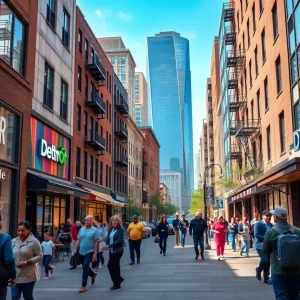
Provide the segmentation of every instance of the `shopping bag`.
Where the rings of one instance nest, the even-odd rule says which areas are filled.
[[[154,240],[154,243],[160,243],[160,237],[158,236],[156,236]]]

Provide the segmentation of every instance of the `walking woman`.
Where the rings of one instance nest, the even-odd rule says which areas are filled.
[[[41,246],[38,240],[31,234],[30,230],[31,226],[28,221],[23,221],[18,224],[17,234],[18,232],[18,237],[12,240],[12,244],[17,270],[17,284],[12,287],[12,300],[20,300],[23,294],[24,300],[33,300],[33,291],[35,283],[40,278],[39,265],[38,263],[43,259],[43,254]]]
[[[236,237],[238,233],[238,225],[235,220],[235,217],[232,217],[231,219],[231,223],[229,225],[229,230],[230,238],[232,245],[232,249],[235,253],[236,249]]]
[[[120,270],[120,260],[123,254],[124,250],[124,231],[122,227],[122,221],[119,216],[112,216],[109,223],[108,234],[107,233],[106,245],[102,250],[109,250],[109,259],[107,267],[108,267],[110,274],[112,280],[114,285],[111,288],[111,290],[121,289],[121,284],[125,279],[121,277]]]
[[[215,241],[216,245],[217,255],[217,259],[220,260],[220,257],[224,258],[224,252],[226,236],[226,232],[228,231],[228,225],[224,222],[224,218],[223,216],[219,216],[218,220],[216,221],[212,227],[212,231],[214,234]]]
[[[160,238],[160,242],[159,244],[160,250],[160,254],[162,254],[162,252],[165,257],[166,255],[167,241],[168,237],[168,233],[169,225],[167,221],[166,216],[163,216],[161,219],[161,221],[158,226],[158,234]]]
[[[242,247],[240,251],[240,252],[241,257],[244,251],[246,253],[246,257],[251,257],[249,256],[250,242],[251,237],[250,234],[250,227],[247,221],[247,217],[245,217],[244,216],[243,221],[239,226],[239,232],[242,236]]]

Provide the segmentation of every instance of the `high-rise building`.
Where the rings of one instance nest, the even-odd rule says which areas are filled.
[[[161,32],[152,37],[147,38],[148,73],[149,93],[149,124],[153,124],[153,128],[161,144],[161,151],[160,166],[161,170],[179,171],[181,175],[182,203],[182,210],[188,210],[190,202],[190,197],[194,190],[194,167],[193,144],[192,119],[191,82],[190,62],[189,53],[189,41],[178,33],[172,31],[170,32]]]
[[[139,126],[147,126],[148,124],[148,85],[144,75],[142,72],[136,72],[135,75],[135,104],[136,120],[136,124]]]

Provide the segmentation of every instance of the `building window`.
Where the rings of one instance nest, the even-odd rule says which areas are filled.
[[[94,173],[94,159],[92,155],[90,155],[90,181],[93,182],[94,178],[93,179],[94,175],[93,177]]]
[[[70,32],[70,16],[64,7],[63,11],[62,26],[62,40],[64,44],[67,48],[69,48]]]
[[[265,110],[268,110],[269,108],[268,93],[268,78],[266,77],[264,81],[264,90],[265,106]]]
[[[111,64],[113,64],[114,66],[115,62],[115,57],[111,57],[110,60]]]
[[[277,8],[277,4],[276,1],[272,9],[272,13],[273,29],[273,34],[274,40],[277,39],[278,33],[279,35],[278,26],[278,19]]]
[[[61,80],[61,91],[60,108],[60,117],[65,120],[67,121],[68,105],[68,84],[63,80]]]
[[[260,13],[262,13],[264,9],[264,0],[259,0],[260,9]]]
[[[77,105],[77,131],[80,132],[81,132],[81,107],[78,103]]]
[[[99,177],[99,172],[98,174],[99,170],[99,164],[98,159],[95,159],[95,183],[99,184],[98,183]]]
[[[103,184],[103,163],[104,162],[100,161],[100,183],[101,187]]]
[[[109,174],[107,173],[109,173],[108,169],[108,165],[106,165],[106,182],[105,186],[108,187],[109,185]]]
[[[118,57],[118,65],[125,65],[126,63],[126,57]]]
[[[243,50],[247,49],[245,47],[245,36],[244,31],[242,35],[243,46]]]
[[[89,47],[89,43],[87,39],[85,37],[85,62],[88,63],[88,59],[89,53],[88,54],[89,49],[88,51]]]
[[[87,152],[84,152],[84,179],[87,180],[87,171],[88,157]]]
[[[240,24],[239,11],[237,13],[237,19],[238,31],[240,31]]]
[[[253,121],[254,117],[254,104],[252,99],[251,104],[251,118]]]
[[[53,109],[54,85],[54,69],[47,63],[45,63],[44,83],[44,98],[43,102],[48,108]]]
[[[247,21],[247,35],[248,49],[250,46],[250,31],[249,18]]]
[[[88,100],[88,77],[85,73],[85,92],[84,90],[85,94],[85,100]]]
[[[300,43],[300,6],[298,2],[298,5],[296,9],[294,14],[295,18],[296,35],[296,44],[299,45]]]
[[[272,160],[271,159],[271,137],[270,126],[268,126],[266,130],[267,138],[267,153],[268,161]]]
[[[252,80],[252,63],[250,59],[249,64],[249,77],[250,83],[249,81],[250,85],[250,89],[251,88],[253,83]]]
[[[122,73],[126,73],[126,66],[118,66],[118,74]]]
[[[82,69],[78,64],[78,89],[81,93],[82,87]]]
[[[260,115],[260,90],[258,90],[256,95],[257,97],[257,116],[259,120],[261,116]]]
[[[240,0],[241,13],[241,17],[243,21],[243,0]]]
[[[56,0],[47,0],[47,15],[46,17],[47,21],[52,28],[55,29],[55,12],[56,8],[55,6]]]
[[[255,2],[252,7],[252,15],[253,29],[253,35],[255,33],[256,29],[256,22],[255,7]]]
[[[256,142],[253,142],[252,147],[252,154],[253,158],[254,166],[257,167],[257,155]]]
[[[246,67],[244,71],[244,77],[245,89],[245,93],[247,96],[247,89],[248,91],[247,82],[247,72]]]
[[[113,168],[109,167],[109,187],[111,190],[112,186],[112,177],[111,179],[112,175],[112,169]]]
[[[266,50],[265,35],[265,30],[264,28],[261,34],[261,38],[262,50],[262,59],[263,63],[265,62],[266,58]]]
[[[279,116],[279,122],[280,138],[280,145],[281,153],[285,152],[285,131],[284,116],[284,112],[282,112]]]
[[[276,66],[276,78],[277,90],[277,94],[279,94],[282,90],[282,85],[281,68],[281,64],[280,55],[276,60],[275,64]]]
[[[258,51],[256,46],[254,53],[255,55],[255,69],[256,75],[257,77],[259,72],[258,59]]]
[[[81,149],[77,147],[76,150],[76,177],[80,177],[80,173],[81,161]]]
[[[88,114],[85,110],[84,113],[84,135],[86,139],[88,135]]]
[[[82,53],[82,32],[79,28],[78,37],[78,50],[81,55]]]

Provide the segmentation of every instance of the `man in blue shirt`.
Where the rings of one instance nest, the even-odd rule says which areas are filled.
[[[93,217],[88,215],[85,219],[85,226],[81,228],[78,234],[78,239],[76,245],[76,250],[77,252],[79,247],[79,252],[82,264],[83,269],[82,280],[82,286],[78,292],[82,293],[87,291],[86,285],[87,287],[87,280],[89,275],[92,279],[92,285],[94,285],[96,279],[97,273],[93,272],[90,266],[91,262],[97,261],[98,250],[99,244],[99,231],[93,225]]]
[[[259,265],[256,269],[256,277],[260,282],[261,280],[261,273],[263,270],[264,282],[267,284],[272,284],[271,280],[269,279],[270,271],[270,258],[269,256],[264,254],[262,250],[262,247],[264,240],[265,233],[272,228],[271,219],[272,215],[269,210],[264,210],[263,213],[263,218],[262,220],[255,223],[254,228],[254,233],[255,241],[254,246],[256,250],[260,257],[260,261]]]

